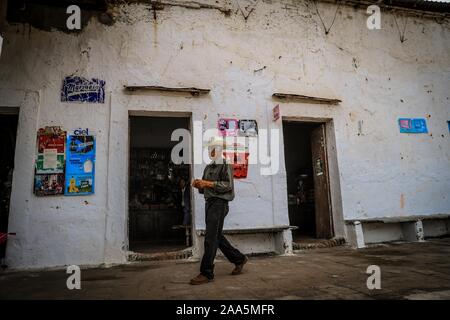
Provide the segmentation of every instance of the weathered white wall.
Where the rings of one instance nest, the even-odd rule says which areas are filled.
[[[153,21],[153,12],[143,5],[120,7],[117,24],[109,27],[99,24],[94,18],[79,35],[41,31],[21,25],[7,27],[0,63],[0,106],[19,106],[21,110],[9,229],[18,234],[8,242],[8,263],[13,267],[36,267],[72,264],[94,264],[125,261],[127,242],[128,112],[148,112],[173,111],[203,122],[204,129],[215,126],[218,115],[257,119],[260,128],[281,128],[281,122],[273,123],[270,118],[272,107],[278,103],[270,98],[273,92],[286,92],[342,99],[340,106],[292,103],[280,103],[282,115],[289,117],[313,117],[333,120],[337,164],[333,176],[340,178],[334,191],[340,189],[335,201],[342,199],[341,215],[348,219],[443,213],[450,213],[450,141],[446,120],[450,119],[449,97],[450,71],[450,29],[448,24],[439,24],[432,20],[409,18],[405,42],[401,43],[392,15],[387,13],[382,15],[382,30],[367,30],[365,12],[342,6],[331,32],[326,36],[313,6],[308,7],[306,1],[259,1],[246,22],[238,10],[228,17],[213,9],[195,10],[169,6],[157,13],[157,20]],[[97,132],[96,192],[95,196],[38,198],[32,194],[33,163],[36,129],[46,125],[59,125],[68,130],[77,127],[89,127]],[[263,227],[288,224],[286,186],[282,145],[280,145],[281,167],[276,176],[260,176],[258,167],[251,167],[248,179],[236,182],[237,199],[232,203],[225,228]],[[63,78],[69,74],[105,79],[108,93],[105,104],[69,104],[60,102],[59,92]],[[212,89],[210,95],[197,98],[149,93],[124,94],[123,84],[137,85],[194,86]],[[427,124],[432,135],[407,135],[399,133],[397,122],[398,117],[428,117]],[[204,206],[201,196],[195,194],[195,226],[203,230]],[[335,6],[320,4],[319,9],[327,22],[332,20]],[[194,166],[194,176],[199,177],[204,166]],[[362,133],[358,135],[358,121],[362,121]],[[292,10],[283,9],[287,3]]]

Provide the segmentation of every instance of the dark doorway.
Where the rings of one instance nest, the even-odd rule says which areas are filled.
[[[181,128],[189,130],[190,119],[185,117],[160,117],[130,116],[130,165],[129,188],[129,242],[130,250],[142,253],[151,253],[175,251],[189,247],[191,242],[190,227],[191,223],[190,208],[190,164],[174,164],[171,159],[172,147],[179,142],[170,140],[173,130]],[[182,179],[185,183],[185,188],[182,188]]]
[[[18,109],[11,110],[12,110],[14,114],[8,114],[0,113],[0,135],[2,138],[2,142],[0,145],[0,233],[8,233],[8,223],[11,191],[12,187],[12,181],[14,165],[14,158],[15,152],[18,117]],[[6,242],[1,244],[0,245],[0,260],[4,260],[6,249]]]
[[[287,174],[288,205],[290,224],[299,228],[293,231],[294,241],[301,241],[313,238],[320,239],[328,239],[333,237],[333,231],[329,192],[328,169],[326,149],[325,124],[321,123],[290,121],[283,121],[283,128],[286,174]]]

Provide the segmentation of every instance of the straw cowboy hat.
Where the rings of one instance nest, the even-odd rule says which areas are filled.
[[[206,145],[208,147],[220,147],[224,148],[225,144],[224,143],[224,139],[221,137],[212,137],[208,142]]]

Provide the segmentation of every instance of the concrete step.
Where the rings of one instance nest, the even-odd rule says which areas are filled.
[[[129,253],[128,257],[128,261],[150,261],[173,260],[183,260],[192,257],[192,248],[188,248],[183,250],[170,252],[147,253],[143,253],[133,252]]]
[[[327,248],[339,246],[344,245],[346,242],[344,238],[335,238],[331,239],[327,239],[311,242],[293,242],[293,250],[307,250],[323,248]]]

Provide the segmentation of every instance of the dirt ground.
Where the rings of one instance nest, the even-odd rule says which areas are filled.
[[[106,268],[81,269],[81,290],[69,290],[66,285],[68,275],[65,269],[48,271],[0,272],[0,299],[450,299],[450,238],[429,240],[422,243],[395,243],[357,250],[346,247],[339,247],[306,251],[290,256],[277,256],[251,257],[242,274],[237,276],[230,275],[233,265],[220,258],[216,263],[216,277],[214,281],[205,285],[193,286],[189,284],[189,280],[198,273],[199,262],[174,261],[141,262]],[[368,290],[366,282],[369,276],[366,272],[369,265],[378,265],[381,271],[381,289]]]

